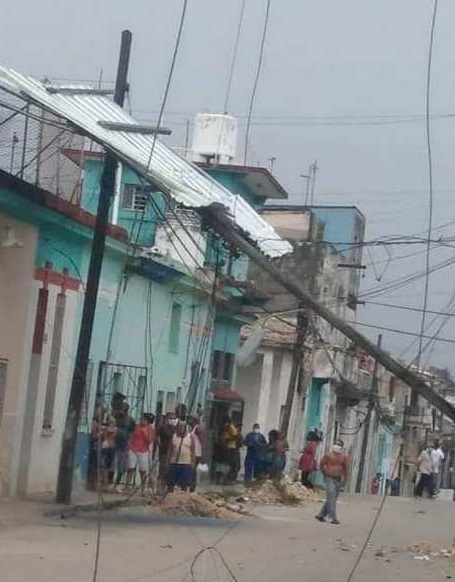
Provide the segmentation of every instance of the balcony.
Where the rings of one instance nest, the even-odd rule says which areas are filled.
[[[425,407],[416,407],[406,406],[404,413],[404,427],[413,427],[430,428],[432,420],[431,415]]]
[[[389,398],[384,396],[380,396],[378,402],[379,410],[382,416],[389,418],[393,420],[395,417],[395,404],[392,402],[390,402]]]

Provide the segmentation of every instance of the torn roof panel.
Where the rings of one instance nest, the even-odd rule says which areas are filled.
[[[138,123],[106,95],[49,92],[43,83],[4,67],[0,66],[0,87],[42,106],[49,111],[67,120],[79,130],[115,154],[147,181],[152,183],[170,195],[179,203],[187,207],[194,208],[220,204],[225,208],[235,224],[255,242],[263,253],[271,257],[281,256],[292,251],[291,244],[280,238],[273,228],[241,197],[233,194],[199,168],[182,157],[153,136],[108,129],[101,126],[100,121],[120,122],[130,124]],[[149,155],[154,146],[152,159]]]

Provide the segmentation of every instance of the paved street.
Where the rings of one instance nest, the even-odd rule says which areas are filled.
[[[313,519],[318,504],[310,504],[303,508],[275,507],[255,508],[255,517],[243,517],[237,522],[195,518],[169,519],[152,515],[149,508],[128,508],[104,513],[99,576],[99,582],[180,581],[186,579],[193,557],[205,546],[212,545],[224,535],[217,547],[239,581],[311,580],[315,582],[345,581],[374,517],[380,499],[363,499],[344,499],[340,506],[341,527],[318,523]],[[0,564],[2,582],[21,582],[28,580],[39,582],[91,580],[94,554],[96,515],[86,514],[72,519],[39,518],[30,511],[29,521],[25,512],[21,512],[16,520],[10,515],[4,520],[0,514]],[[454,535],[455,504],[447,501],[424,501],[390,498],[368,549],[354,580],[434,582],[455,578],[455,562],[440,558],[417,560],[403,549],[408,545],[420,542],[427,542],[437,547],[451,547]],[[195,580],[207,581],[231,580],[218,554],[213,550],[202,553],[194,566]]]

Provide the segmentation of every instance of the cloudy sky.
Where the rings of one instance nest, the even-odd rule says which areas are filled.
[[[317,204],[356,204],[367,217],[367,240],[393,235],[423,235],[428,221],[428,177],[425,130],[425,87],[432,0],[383,0],[379,2],[360,0],[273,0],[263,69],[255,108],[250,161],[266,165],[269,157],[276,156],[275,172],[296,202],[302,201],[303,182],[299,176],[314,159],[320,165],[316,187]],[[0,27],[0,51],[2,63],[39,78],[94,79],[102,72],[104,81],[114,80],[120,31],[129,27],[134,35],[131,68],[131,104],[137,118],[155,120],[168,71],[182,0],[136,0],[128,3],[115,0],[81,0],[71,3],[23,0],[3,6]],[[174,130],[170,145],[183,146],[186,121],[200,111],[221,112],[241,0],[189,0],[188,16],[164,122]],[[435,178],[435,227],[454,221],[435,231],[435,236],[451,236],[455,223],[455,118],[444,116],[455,112],[455,59],[453,28],[455,4],[441,2],[436,26],[432,100],[432,138]],[[266,0],[248,0],[229,110],[239,116],[241,134],[253,83]],[[363,257],[368,267],[362,291],[384,286],[424,268],[424,245],[390,247],[374,248]],[[358,321],[416,332],[419,328],[420,313],[367,304],[358,311]],[[455,266],[437,269],[431,279],[429,307],[435,311],[455,311]],[[364,299],[376,302],[421,307],[424,279],[418,278],[413,284]],[[422,361],[455,369],[452,344],[439,342],[425,351]],[[384,346],[397,355],[408,349],[414,338],[384,331]],[[455,339],[455,318],[437,317],[427,332],[430,336],[445,322],[439,336]],[[435,244],[431,262],[436,265],[455,256],[453,248]],[[373,338],[378,330],[361,327]],[[415,347],[405,353],[405,357],[415,356]]]

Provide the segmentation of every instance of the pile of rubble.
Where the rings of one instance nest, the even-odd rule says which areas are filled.
[[[263,481],[259,486],[254,485],[248,491],[245,501],[251,501],[252,503],[266,505],[300,505],[310,501],[320,501],[322,497],[320,492],[311,490],[307,488],[300,483],[287,478],[277,482],[270,480]]]
[[[204,494],[184,492],[177,490],[161,499],[154,499],[150,504],[154,512],[164,515],[175,516],[213,517],[220,519],[234,518],[240,514],[244,515],[249,513],[245,507],[249,503],[260,505],[302,505],[309,501],[321,501],[322,497],[320,491],[313,491],[298,483],[286,478],[278,482],[267,480],[260,483],[254,483],[251,487],[237,491],[231,491],[228,496],[222,493],[208,493]]]
[[[290,499],[294,498],[296,500],[296,504],[300,504],[312,501],[320,502],[323,498],[323,493],[318,490],[312,490],[306,487],[297,481],[293,481],[288,478],[286,478],[281,481],[279,485],[283,488],[284,496]]]
[[[451,546],[439,547],[433,546],[427,543],[416,543],[411,545],[406,548],[406,551],[414,556],[415,559],[423,560],[428,561],[432,558],[440,558],[449,559],[455,561],[455,537]]]
[[[164,515],[175,516],[185,516],[210,517],[220,519],[227,519],[235,517],[239,513],[243,513],[242,507],[229,504],[221,500],[214,500],[207,496],[196,493],[185,492],[180,489],[166,495],[163,499],[151,502],[151,506],[154,512]]]

